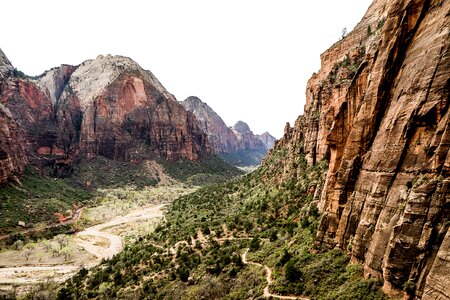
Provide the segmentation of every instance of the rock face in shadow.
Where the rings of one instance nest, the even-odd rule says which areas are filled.
[[[77,66],[63,65],[45,72],[38,77],[28,77],[13,68],[2,51],[0,57],[1,90],[0,97],[2,120],[5,120],[1,135],[10,141],[9,148],[14,149],[12,143],[24,149],[26,158],[30,163],[43,167],[50,167],[52,175],[64,175],[69,171],[73,162],[81,158],[91,158],[99,155],[110,159],[137,162],[147,159],[157,159],[176,160],[181,159],[198,160],[210,154],[212,150],[194,115],[186,110],[176,100],[159,82],[152,73],[143,69],[135,62],[128,58],[120,56],[100,56],[94,60],[88,60]],[[21,173],[26,160],[19,163],[12,162],[2,139],[2,153],[7,153],[8,163],[1,163],[1,182],[5,181],[8,173]],[[22,138],[14,138],[11,132],[22,132]]]
[[[0,186],[11,180],[16,180],[16,177],[20,175],[24,170],[25,165],[27,161],[21,141],[23,138],[17,124],[14,120],[9,110],[0,103]]]
[[[304,151],[309,165],[313,165],[324,159],[328,160],[329,168],[324,185],[316,188],[315,196],[323,215],[316,241],[317,246],[338,247],[349,252],[353,260],[362,263],[367,277],[376,277],[384,280],[384,290],[392,295],[400,294],[404,290],[423,299],[450,299],[449,237],[450,211],[450,113],[449,106],[450,74],[449,1],[394,1],[376,0],[354,30],[321,55],[322,67],[309,81],[306,92],[305,114],[298,119],[294,127],[287,126],[284,137],[275,147],[288,147],[287,159],[298,151]],[[286,169],[292,168],[286,161]],[[290,177],[293,171],[285,171]]]
[[[25,165],[27,161],[23,147],[23,134],[20,130],[9,109],[0,102],[0,186],[11,180],[15,180],[17,176],[23,172]],[[7,80],[13,73],[13,67],[0,48],[0,96],[7,87]]]
[[[258,165],[268,150],[272,148],[275,139],[267,132],[260,136],[254,134],[245,122],[239,121],[232,127],[228,127],[219,115],[210,107],[205,103],[201,101],[198,97],[192,96],[179,103],[184,106],[186,110],[192,112],[198,120],[203,131],[207,133],[209,142],[214,150],[224,159],[234,165],[242,166],[249,165]]]

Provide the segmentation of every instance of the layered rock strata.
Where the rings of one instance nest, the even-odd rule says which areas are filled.
[[[275,147],[288,147],[286,167],[290,156],[303,150],[310,166],[325,158],[328,162],[329,168],[325,183],[317,189],[315,195],[323,215],[316,241],[317,245],[342,248],[349,252],[353,260],[362,263],[367,277],[376,277],[384,280],[384,291],[395,294],[405,290],[411,296],[423,299],[450,299],[449,225],[450,221],[450,137],[449,82],[450,60],[449,49],[450,1],[395,1],[375,0],[362,20],[350,34],[335,44],[321,56],[322,69],[310,79],[307,86],[305,113],[292,128],[287,126],[284,138]],[[293,171],[286,170],[286,174],[292,177]]]
[[[1,82],[0,101],[2,105],[2,119],[11,118],[10,122],[4,125],[11,129],[9,134],[5,129],[3,135],[12,138],[11,130],[20,129],[24,137],[16,140],[24,150],[28,161],[41,167],[49,166],[53,168],[53,175],[64,175],[78,158],[91,158],[99,155],[110,159],[137,162],[147,159],[159,159],[176,160],[180,159],[197,160],[209,155],[212,151],[208,143],[206,134],[201,129],[195,117],[191,112],[187,112],[161,84],[152,73],[143,69],[131,59],[120,56],[100,56],[96,59],[86,61],[78,66],[63,65],[52,69],[36,77],[28,77],[13,68],[2,51],[0,57],[0,78]],[[1,165],[2,182],[12,171]]]

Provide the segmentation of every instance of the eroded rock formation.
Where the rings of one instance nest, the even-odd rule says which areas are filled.
[[[192,96],[181,102],[180,102],[186,109],[194,114],[199,122],[203,130],[208,135],[208,139],[216,153],[229,162],[236,165],[258,165],[268,150],[272,148],[275,138],[266,132],[260,136],[254,134],[246,123],[241,121],[237,122],[233,127],[228,127],[218,114],[211,109],[207,104],[203,102],[197,97]]]
[[[159,82],[152,73],[143,69],[131,59],[120,56],[100,56],[94,60],[88,60],[77,66],[64,65],[50,70],[37,77],[28,77],[13,68],[2,51],[0,57],[0,92],[2,127],[2,154],[7,153],[8,160],[2,163],[1,174],[2,181],[12,173],[23,169],[24,162],[15,164],[7,150],[6,140],[16,141],[25,152],[29,162],[42,166],[50,166],[54,175],[64,175],[76,159],[84,157],[90,158],[100,155],[111,159],[137,162],[146,159],[160,159],[174,160],[181,159],[198,160],[212,152],[206,136],[201,129],[194,115],[186,110],[176,100]],[[15,138],[12,132],[23,132],[23,138]]]
[[[22,147],[20,130],[17,124],[14,120],[9,110],[0,103],[0,186],[20,175],[23,171],[26,163],[27,162],[24,149]]]
[[[264,144],[266,149],[272,149],[276,140],[276,138],[272,136],[269,132],[268,133],[267,131],[262,134],[258,135],[256,135],[257,139],[259,139]]]
[[[376,277],[384,280],[384,291],[395,294],[405,290],[411,295],[423,299],[450,299],[449,225],[450,221],[450,130],[449,89],[450,57],[449,53],[450,1],[427,1],[423,0],[395,1],[375,0],[356,29],[321,55],[322,67],[307,84],[305,114],[298,119],[294,127],[287,126],[284,138],[275,147],[288,147],[286,169],[289,169],[289,156],[298,151],[304,151],[309,165],[315,164],[322,159],[327,159],[329,166],[325,184],[317,189],[315,195],[323,215],[316,242],[320,246],[345,248],[354,260],[363,263],[366,277]],[[287,177],[296,172],[286,170]]]
[[[240,146],[237,138],[233,131],[227,126],[220,116],[205,103],[201,101],[198,97],[192,96],[179,103],[181,103],[187,111],[194,113],[202,128],[208,135],[209,142],[216,152],[231,152],[240,149]]]
[[[0,185],[2,185],[23,172],[26,162],[27,162],[22,142],[22,134],[9,109],[0,102]],[[0,48],[0,96],[7,87],[6,81],[13,73],[13,67]]]
[[[242,149],[267,149],[265,145],[261,140],[257,138],[249,127],[248,124],[242,121],[238,121],[232,128],[232,130],[236,136],[240,145],[241,150]]]

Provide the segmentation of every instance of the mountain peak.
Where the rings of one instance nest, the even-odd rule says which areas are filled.
[[[276,140],[276,138],[272,136],[269,132],[265,132],[259,135],[256,135],[256,136],[259,140],[263,142],[267,149],[269,149],[273,148],[274,144]]]
[[[253,132],[250,129],[248,124],[242,121],[238,121],[233,127],[233,129],[239,133],[243,134],[246,133]]]
[[[78,95],[81,101],[81,105],[84,106],[90,102],[97,96],[109,85],[119,77],[124,74],[131,74],[135,77],[139,77],[139,80],[150,83],[159,93],[163,94],[170,99],[175,100],[173,96],[169,93],[166,90],[154,75],[149,71],[142,68],[139,64],[129,57],[117,55],[100,55],[95,59],[87,60],[80,64],[71,76],[70,82],[71,81],[73,89]]]
[[[0,47],[0,79],[6,77],[9,72],[13,69],[13,67],[11,63],[4,53]]]

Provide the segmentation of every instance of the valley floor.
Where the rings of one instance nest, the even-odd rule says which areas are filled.
[[[166,205],[179,195],[188,193],[196,189],[185,186],[169,185],[137,191],[129,188],[104,191],[103,196],[98,202],[96,206],[84,209],[78,223],[85,228],[74,235],[59,235],[51,239],[26,244],[16,243],[14,249],[3,249],[0,253],[0,294],[5,293],[19,295],[35,289],[39,286],[62,282],[71,277],[83,268],[90,268],[96,265],[103,259],[107,259],[122,251],[125,244],[136,239],[141,235],[152,231],[164,218],[164,210]],[[88,224],[97,224],[92,226]]]

